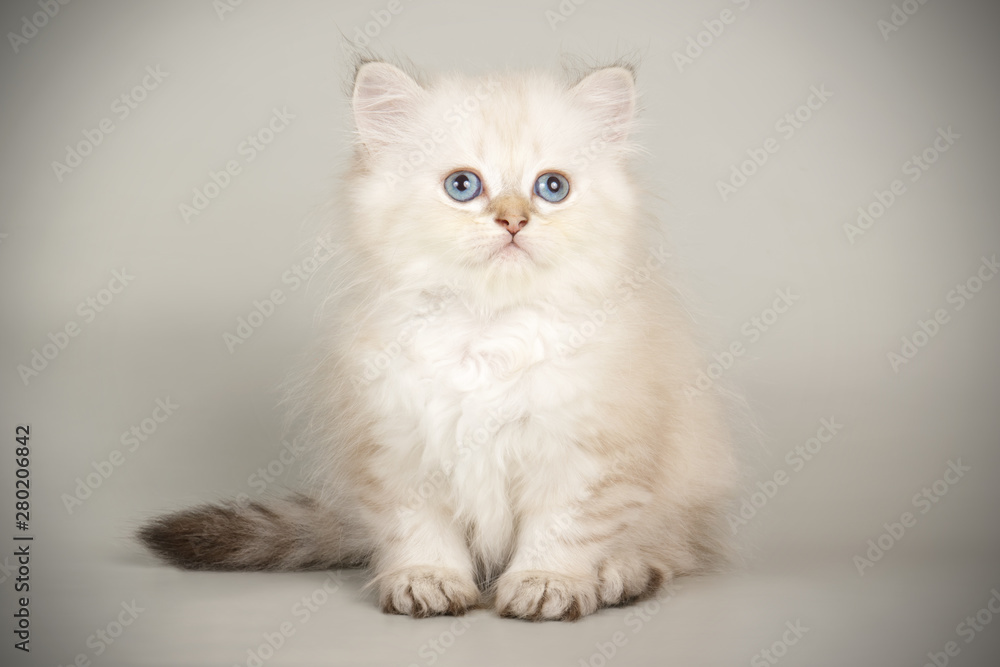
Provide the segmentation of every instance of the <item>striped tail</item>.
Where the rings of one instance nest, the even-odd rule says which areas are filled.
[[[236,503],[200,506],[157,518],[141,528],[137,536],[148,548],[170,564],[190,570],[297,570],[357,566],[365,563],[369,556],[369,546],[360,529],[307,496],[296,495],[264,502]]]

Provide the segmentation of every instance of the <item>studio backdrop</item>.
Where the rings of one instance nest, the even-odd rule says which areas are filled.
[[[0,10],[0,111],[1,486],[3,665],[661,665],[843,665],[988,667],[1000,663],[1000,484],[1000,171],[998,6],[985,0],[880,0],[876,1],[710,0],[704,2],[367,0],[357,2],[200,0],[176,2],[16,0]],[[165,567],[135,543],[135,527],[160,512],[227,497],[255,498],[297,484],[303,446],[283,428],[280,385],[316,333],[313,319],[328,283],[330,253],[316,233],[342,225],[336,185],[349,160],[353,140],[348,93],[357,51],[367,50],[427,72],[547,69],[629,60],[639,63],[640,126],[635,170],[651,191],[650,207],[671,240],[671,273],[680,276],[707,349],[701,385],[736,391],[746,405],[733,415],[748,471],[728,525],[746,560],[731,573],[683,580],[637,606],[603,610],[576,623],[530,623],[499,618],[490,610],[424,620],[382,615],[360,572],[192,573]]]

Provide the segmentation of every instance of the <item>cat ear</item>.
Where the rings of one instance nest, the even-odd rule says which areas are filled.
[[[405,139],[408,122],[413,117],[423,90],[407,73],[393,65],[381,62],[369,62],[360,66],[356,74],[352,99],[352,104],[355,124],[361,140],[370,150],[374,151]]]
[[[610,141],[623,141],[627,138],[635,114],[636,102],[635,80],[633,72],[623,67],[609,67],[594,71],[583,79],[572,88],[571,92],[578,103],[590,111],[602,128],[602,137]]]

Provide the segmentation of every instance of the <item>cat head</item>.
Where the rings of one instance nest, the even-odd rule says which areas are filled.
[[[572,86],[544,73],[531,72],[475,77],[448,75],[422,84],[399,68],[383,62],[366,62],[357,71],[352,100],[356,134],[356,162],[348,187],[353,210],[350,238],[366,249],[366,255],[399,284],[431,287],[447,283],[460,285],[484,309],[502,308],[540,298],[559,298],[574,290],[604,290],[627,265],[637,237],[636,188],[626,166],[637,99],[632,71],[622,67],[599,68]]]

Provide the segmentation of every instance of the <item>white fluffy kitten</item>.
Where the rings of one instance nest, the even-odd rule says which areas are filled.
[[[352,99],[357,141],[355,162],[346,182],[347,201],[328,224],[343,251],[342,279],[322,357],[299,386],[296,401],[317,456],[310,493],[272,502],[200,507],[164,517],[142,529],[143,541],[173,564],[197,569],[290,569],[368,564],[384,611],[415,615],[456,614],[489,601],[502,615],[531,619],[573,619],[650,594],[675,575],[700,571],[724,561],[723,516],[734,486],[734,466],[724,426],[710,395],[692,390],[700,364],[688,321],[659,270],[666,260],[655,224],[642,211],[637,184],[627,168],[636,103],[633,72],[623,67],[600,68],[571,86],[542,73],[441,77],[422,84],[392,64],[367,61],[357,71]]]

